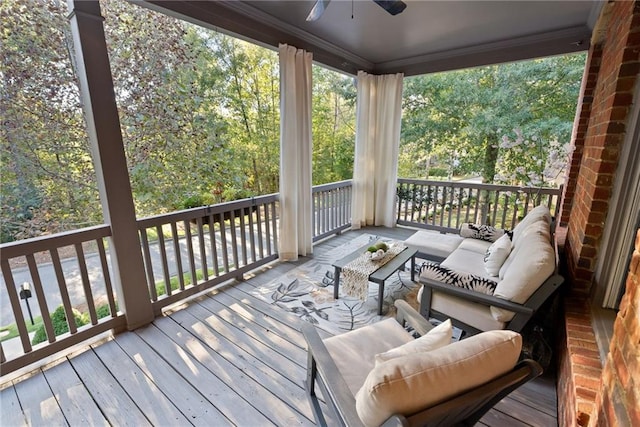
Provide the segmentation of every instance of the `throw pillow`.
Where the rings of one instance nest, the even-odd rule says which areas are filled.
[[[478,334],[435,350],[399,357],[377,365],[371,370],[362,386],[356,394],[356,410],[363,423],[367,426],[379,426],[393,414],[409,415],[444,401],[488,382],[510,371],[516,364],[520,355],[522,344],[522,338],[518,333],[506,330],[495,330]]]
[[[379,354],[375,354],[375,363],[378,364],[394,358],[411,354],[435,350],[451,343],[452,333],[452,324],[450,319],[448,319],[432,329],[426,334],[418,338],[400,346]]]
[[[462,223],[459,233],[461,237],[467,238],[471,238],[488,241],[490,242],[494,242],[503,235],[505,234],[505,230],[493,227],[493,226],[478,224],[466,223]]]
[[[456,271],[436,264],[424,263],[421,268],[420,277],[437,281],[443,283],[491,295],[494,293],[497,283],[489,279],[479,276],[473,274]]]
[[[485,254],[484,263],[485,269],[489,275],[497,277],[502,266],[512,250],[512,241],[508,234],[505,234],[490,245]]]

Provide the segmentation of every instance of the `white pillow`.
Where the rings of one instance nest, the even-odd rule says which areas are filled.
[[[487,382],[510,371],[516,364],[521,353],[522,339],[518,333],[507,330],[495,330],[482,333],[434,350],[395,358],[375,366],[368,375],[363,385],[356,394],[356,410],[363,423],[367,426],[379,426],[393,414],[410,415],[423,409],[428,408]]]
[[[442,347],[451,343],[452,335],[452,324],[450,319],[448,319],[432,329],[426,334],[418,338],[400,346],[379,354],[375,354],[375,361],[376,365],[395,358],[407,355],[434,350]]]
[[[505,234],[490,245],[484,256],[484,266],[487,273],[491,276],[498,276],[500,269],[509,255],[512,249],[512,242],[508,234]]]

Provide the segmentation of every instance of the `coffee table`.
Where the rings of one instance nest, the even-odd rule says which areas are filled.
[[[378,297],[379,301],[378,310],[378,315],[382,315],[382,311],[384,292],[384,281],[401,268],[410,260],[411,262],[411,280],[414,281],[415,277],[415,257],[418,251],[413,247],[407,247],[391,260],[370,274],[368,280],[379,285]],[[343,267],[363,254],[371,244],[371,242],[332,264],[334,268],[334,299],[339,299],[339,293],[340,275]]]

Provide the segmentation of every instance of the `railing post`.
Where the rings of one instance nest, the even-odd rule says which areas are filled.
[[[77,71],[88,136],[90,140],[105,223],[111,227],[112,236],[109,248],[120,309],[126,314],[128,329],[134,329],[149,323],[153,320],[154,316],[146,284],[145,273],[137,227],[135,212],[121,132],[100,7],[98,0],[68,0],[68,5],[71,13],[69,17],[75,50]]]

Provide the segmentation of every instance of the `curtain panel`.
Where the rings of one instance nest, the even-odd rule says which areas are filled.
[[[367,225],[394,227],[396,222],[395,207],[397,179],[397,169],[401,119],[403,74],[385,75],[373,75],[360,71],[357,77],[357,112],[356,141],[353,180],[352,215],[352,228],[356,229]]]
[[[299,255],[305,256],[312,253],[312,147],[311,124],[312,76],[312,54],[288,45],[280,44],[279,49],[280,79],[280,193],[279,252],[280,260],[297,260]]]

